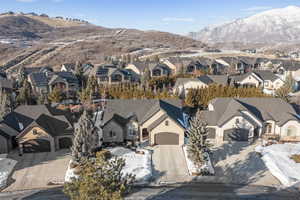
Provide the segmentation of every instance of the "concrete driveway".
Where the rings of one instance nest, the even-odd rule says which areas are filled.
[[[13,191],[29,189],[46,188],[52,187],[48,185],[49,181],[56,181],[60,182],[64,181],[65,174],[67,169],[70,158],[69,154],[69,150],[61,150],[51,153],[31,153],[25,154],[20,157],[17,152],[12,152],[7,156],[12,159],[19,161],[18,162],[12,175],[12,181],[9,185],[4,191]]]
[[[191,178],[188,173],[187,165],[185,159],[182,147],[174,145],[159,145],[152,148],[153,152],[153,153],[152,157],[154,177],[156,183],[168,182],[172,183],[173,182],[182,182],[189,181]]]
[[[211,157],[215,170],[215,176],[209,177],[199,177],[195,178],[199,181],[202,181],[233,184],[259,185],[268,186],[276,186],[280,185],[279,181],[271,174],[260,157],[255,151],[255,147],[260,143],[258,142],[251,144],[244,142],[237,142],[233,143],[225,143],[219,146],[215,146],[212,150],[212,157]]]

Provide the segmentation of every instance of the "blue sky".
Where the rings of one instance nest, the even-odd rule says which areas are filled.
[[[197,31],[210,24],[217,24],[230,21],[237,18],[242,18],[268,9],[285,7],[291,5],[296,5],[300,6],[300,0],[0,0],[0,12],[12,11],[19,12],[28,12],[45,13],[51,16],[60,16],[84,19],[101,26],[117,28],[117,27],[134,28],[145,30],[159,30],[181,34],[185,34],[191,31]]]

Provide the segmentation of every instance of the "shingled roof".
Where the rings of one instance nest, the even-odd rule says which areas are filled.
[[[24,105],[18,107],[12,112],[5,116],[3,122],[11,128],[15,130],[20,133],[25,129],[33,124],[38,125],[44,129],[47,130],[50,135],[55,136],[57,135],[72,134],[73,127],[68,119],[68,114],[64,111],[58,110],[49,106],[43,105]]]
[[[156,113],[160,110],[162,110],[172,119],[176,122],[182,125],[183,117],[181,108],[181,104],[180,100],[171,100],[173,99],[167,100],[130,100],[117,99],[108,101],[104,112],[103,121],[103,125],[104,125],[117,116],[122,118],[124,123],[125,123],[134,116],[140,124],[144,123],[146,121],[150,118]]]
[[[203,111],[204,117],[206,121],[209,125],[216,126],[221,126],[230,119],[235,116],[241,116],[243,111],[247,111],[254,116],[257,120],[261,121],[274,120],[280,125],[284,124],[290,120],[294,120],[299,121],[298,115],[292,106],[284,101],[278,98],[216,98],[210,102],[214,108],[214,111]]]

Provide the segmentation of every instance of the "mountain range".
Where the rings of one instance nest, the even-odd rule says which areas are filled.
[[[209,44],[214,44],[221,43],[226,45],[241,44],[249,44],[251,45],[256,44],[265,45],[283,43],[295,43],[300,42],[300,7],[294,6],[290,6],[278,9],[274,9],[262,12],[246,18],[234,20],[234,21],[215,26],[206,27],[198,32],[191,34],[193,38]]]

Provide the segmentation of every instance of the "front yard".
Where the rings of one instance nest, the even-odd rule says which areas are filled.
[[[298,156],[300,153],[300,144],[291,144],[285,143],[287,144],[274,144],[270,146],[265,147],[259,146],[255,150],[261,154],[262,154],[262,159],[272,174],[285,186],[289,187],[291,186],[300,184],[300,163],[295,161],[298,161],[299,157]]]

